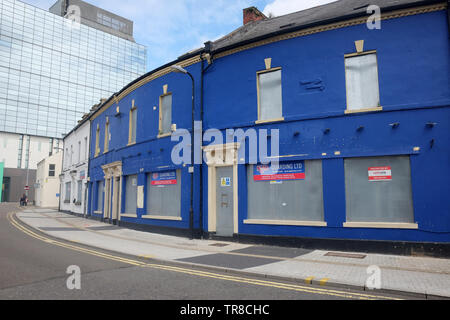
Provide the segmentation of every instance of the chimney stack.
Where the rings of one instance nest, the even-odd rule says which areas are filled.
[[[257,21],[267,19],[267,17],[260,11],[255,7],[253,6],[248,8],[243,9],[243,23],[244,25],[248,23],[253,21]]]

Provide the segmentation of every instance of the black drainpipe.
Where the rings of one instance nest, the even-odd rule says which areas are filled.
[[[201,82],[200,105],[200,119],[202,123],[201,136],[201,143],[202,145],[203,133],[204,108],[204,74],[212,64],[212,57],[209,58],[208,66],[205,69],[204,64],[205,59],[202,55],[201,64]],[[204,236],[203,223],[203,152],[201,149],[201,164],[199,172],[200,180],[200,192],[199,215],[199,222],[200,226],[199,230],[201,238],[205,237]],[[205,42],[205,51],[204,49],[205,54],[211,54],[211,42]]]
[[[447,0],[447,19],[448,25],[449,37],[450,39],[450,0]]]

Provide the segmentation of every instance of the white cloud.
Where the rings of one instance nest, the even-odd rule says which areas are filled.
[[[252,5],[252,0],[217,0],[213,1],[207,0],[184,1],[174,0],[169,1],[153,0],[113,1],[108,0],[88,0],[93,4],[134,21],[134,36],[137,42],[144,44],[148,47],[149,66],[150,70],[173,60],[190,50],[202,47],[205,41],[216,39],[242,25],[242,9]]]
[[[275,0],[264,7],[263,13],[266,15],[273,14],[271,15],[278,16],[283,15],[291,13],[322,5],[332,2],[334,2],[337,0]]]
[[[217,39],[231,32],[242,25],[242,9],[251,6],[265,7],[264,13],[271,12],[276,15],[280,15],[318,5],[331,2],[331,0],[210,0],[136,0],[129,1],[112,0],[87,0],[87,2],[134,21],[134,37],[138,43],[146,45],[148,49],[148,69],[151,70],[175,59],[179,56],[193,49],[201,47],[205,41]],[[26,2],[45,9],[49,8],[56,0],[23,0]]]

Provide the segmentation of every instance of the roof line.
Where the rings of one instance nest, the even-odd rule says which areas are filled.
[[[340,22],[347,20],[358,18],[370,15],[365,11],[359,12],[345,15],[335,18],[327,19],[303,25],[299,26],[294,26],[285,28],[281,30],[270,32],[260,36],[240,41],[224,47],[219,48],[215,50],[213,48],[212,53],[215,54],[226,51],[252,43],[260,41],[269,38],[289,33],[323,25],[335,23]],[[405,9],[427,5],[431,5],[441,3],[447,3],[447,0],[424,0],[419,2],[396,5],[382,8],[382,13],[398,10]],[[289,14],[278,17],[284,17],[291,14]],[[237,30],[236,28],[232,33]]]
[[[107,99],[99,105],[97,107],[89,116],[82,120],[79,124],[80,125],[86,121],[89,120],[95,115],[106,105],[112,101],[114,101],[116,98],[118,96],[131,87],[135,84],[157,72],[166,68],[172,65],[194,57],[200,54],[204,53],[205,49],[204,47],[192,52],[188,53],[179,57],[175,60],[171,61],[148,72],[129,83],[120,90],[114,93]]]
[[[280,35],[291,33],[297,31],[314,27],[343,21],[362,17],[368,15],[366,11],[344,15],[340,17],[323,20],[299,26],[295,26],[272,32],[256,37],[238,42],[215,50],[214,49],[210,50],[213,55],[252,43]],[[113,94],[102,103],[77,125],[78,128],[83,123],[89,120],[99,112],[104,107],[129,88],[140,81],[163,69],[167,68],[172,65],[202,54],[206,52],[206,45],[204,47],[192,52],[190,52],[177,58],[177,59],[167,63],[152,70],[137,78],[125,86],[119,91]],[[418,2],[390,6],[382,9],[382,13],[398,10],[405,9],[427,5],[431,5],[441,3],[447,3],[447,0],[423,0]],[[233,33],[240,28],[231,32]]]

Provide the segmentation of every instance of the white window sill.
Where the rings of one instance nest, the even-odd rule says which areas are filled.
[[[284,121],[284,117],[280,117],[282,118],[269,119],[265,120],[257,120],[256,119],[255,124],[262,124],[266,123],[279,122]]]
[[[160,138],[168,137],[172,135],[172,133],[170,132],[168,133],[162,133],[157,135],[158,140]]]
[[[121,217],[137,218],[137,214],[123,213],[121,213]]]
[[[343,225],[344,227],[361,228],[384,228],[403,229],[418,229],[418,224],[416,223],[403,223],[383,222],[344,222]]]
[[[282,225],[303,226],[317,226],[326,227],[327,223],[323,221],[308,221],[286,220],[281,220],[261,219],[246,219],[242,222],[245,224],[254,224],[275,225]]]
[[[166,220],[180,221],[183,219],[180,217],[173,216],[169,216],[151,215],[142,215],[141,217],[145,219],[149,219]]]
[[[381,106],[377,107],[370,108],[358,109],[349,109],[345,110],[345,114],[357,113],[364,112],[382,111],[383,110]]]

